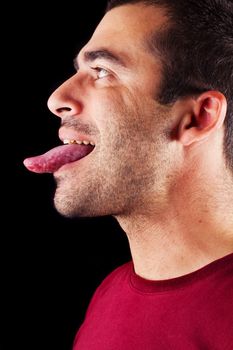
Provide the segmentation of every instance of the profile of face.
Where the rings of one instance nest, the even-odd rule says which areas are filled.
[[[156,96],[158,92],[161,80],[161,64],[146,46],[146,39],[156,28],[160,28],[166,20],[162,10],[140,4],[117,7],[107,13],[99,24],[90,40],[80,52],[76,59],[77,72],[68,80],[61,85],[49,98],[48,107],[54,114],[61,118],[61,127],[59,131],[59,137],[68,148],[71,143],[73,148],[85,149],[81,159],[66,163],[57,169],[54,174],[57,185],[55,196],[55,205],[58,211],[63,215],[71,217],[76,216],[127,215],[133,212],[140,211],[161,193],[167,173],[169,158],[167,134],[167,130],[169,123],[169,112],[156,101]]]

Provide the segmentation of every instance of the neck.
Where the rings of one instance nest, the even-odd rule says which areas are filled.
[[[207,183],[191,193],[189,185],[185,186],[183,181],[181,186],[178,190],[178,195],[174,193],[168,204],[161,205],[160,210],[156,210],[156,215],[147,215],[146,213],[139,215],[129,215],[126,217],[117,217],[118,221],[128,236],[135,271],[138,275],[147,279],[158,280],[173,278],[184,275],[199,269],[211,262],[233,252],[233,198],[228,198],[227,191],[220,190],[219,186],[214,186],[214,190],[210,191]],[[227,194],[223,199],[223,193]]]

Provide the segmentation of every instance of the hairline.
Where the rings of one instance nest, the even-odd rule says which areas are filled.
[[[119,4],[110,8],[110,3],[108,3],[105,13],[109,12],[114,9],[125,6],[130,6],[128,5],[134,6],[138,4],[142,4],[146,7],[150,7],[155,8],[162,9],[164,12],[165,21],[160,27],[155,29],[150,32],[149,37],[143,38],[143,47],[154,57],[160,61],[161,65],[161,74],[162,72],[161,81],[161,85],[157,94],[155,97],[156,101],[164,105],[171,105],[176,101],[169,103],[161,103],[159,95],[161,94],[162,84],[164,76],[163,74],[165,68],[164,55],[157,44],[159,38],[167,32],[168,34],[172,28],[174,24],[170,15],[169,14],[169,7],[165,5],[152,3],[148,3],[148,1],[140,0],[135,0],[135,1],[128,3]]]

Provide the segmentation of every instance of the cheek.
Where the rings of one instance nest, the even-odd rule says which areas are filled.
[[[93,119],[99,128],[100,133],[111,131],[113,129],[117,129],[121,130],[123,129],[127,130],[130,125],[134,119],[136,122],[137,106],[135,100],[132,95],[128,93],[126,89],[120,88],[112,88],[114,87],[106,89],[96,96],[92,105],[92,109]]]
[[[161,111],[159,106],[153,98],[149,98],[148,96],[140,94],[140,91],[127,89],[124,87],[115,88],[111,87],[105,89],[99,93],[98,97],[96,98],[92,108],[93,119],[100,131],[101,138],[108,138],[109,142],[113,139],[119,138],[118,139],[121,143],[123,138],[126,143],[132,141],[137,142],[146,138],[149,141],[156,140],[158,133],[159,126],[164,119],[164,113]]]

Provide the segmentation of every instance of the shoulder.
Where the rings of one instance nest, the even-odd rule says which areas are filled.
[[[132,267],[132,262],[127,262],[114,270],[107,276],[97,288],[91,300],[89,307],[90,310],[94,304],[98,301],[108,298],[116,293],[116,291],[124,285],[128,283],[130,274]]]
[[[102,282],[97,289],[95,294],[101,292],[103,292],[115,286],[123,283],[127,281],[128,281],[129,276],[132,268],[132,262],[128,262],[120,266],[111,272]]]

